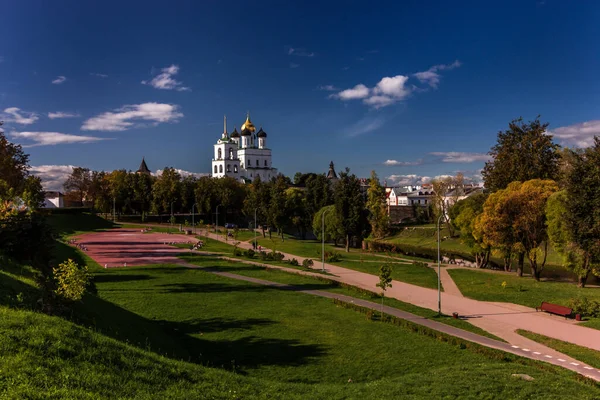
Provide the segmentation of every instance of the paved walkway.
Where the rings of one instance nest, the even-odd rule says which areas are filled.
[[[600,371],[515,333],[515,329],[524,329],[590,348],[600,350],[600,331],[575,325],[573,321],[569,321],[543,313],[536,313],[533,309],[508,303],[491,303],[464,298],[456,287],[457,293],[451,294],[452,290],[442,293],[442,312],[446,314],[457,312],[471,323],[509,342],[508,344],[496,341],[468,332],[466,336],[459,332],[448,332],[447,328],[458,329],[406,313],[389,307],[390,314],[402,318],[423,320],[425,325],[444,332],[491,347],[523,356],[556,364],[600,380]],[[124,262],[116,261],[122,258],[131,259],[133,265],[165,262],[196,267],[190,264],[182,264],[181,260],[174,257],[173,250],[180,253],[187,250],[170,248],[167,243],[190,241],[190,236],[159,234],[145,234],[135,231],[122,229],[105,232],[90,233],[80,236],[80,242],[86,245],[91,257],[109,257],[114,264],[108,266],[123,266]],[[386,296],[437,311],[437,291],[393,280],[393,287],[387,290]],[[325,263],[327,278],[371,291],[375,290],[378,280],[377,276],[364,273]],[[307,275],[322,276],[318,273],[268,265],[269,267]],[[360,302],[366,306],[380,307],[376,304],[357,299],[347,298],[356,304]],[[210,238],[225,241],[223,236],[202,232]],[[286,258],[296,258],[301,263],[305,258],[285,253]],[[240,242],[239,247],[249,249],[250,243]],[[452,280],[445,270],[447,276],[442,275],[442,280]],[[435,327],[427,324],[434,322],[441,325]],[[443,287],[451,287],[452,283],[448,281]],[[320,269],[321,264],[316,262],[315,269]],[[328,298],[334,295],[323,291]],[[471,335],[477,336],[477,341],[471,339]],[[241,279],[252,279],[245,277],[237,276]],[[260,264],[250,261],[246,262]]]
[[[546,354],[529,349],[516,346],[489,338],[442,323],[387,306],[383,306],[384,313],[421,325],[440,332],[491,348],[539,361],[547,362],[551,364],[571,370],[600,382],[600,370],[588,366],[574,359],[555,351],[555,355]],[[381,304],[376,303],[340,294],[317,290],[305,290],[286,284],[278,283],[236,274],[203,268],[193,264],[179,262],[181,266],[197,269],[201,268],[213,274],[225,277],[278,288],[284,290],[292,290],[311,295],[333,299],[375,310],[381,310]]]
[[[447,275],[447,282],[442,281],[446,291],[442,293],[442,313],[449,315],[456,312],[471,323],[521,348],[538,351],[550,352],[548,348],[525,338],[515,333],[516,329],[523,329],[574,344],[600,351],[600,330],[593,329],[578,325],[574,320],[568,320],[561,317],[539,312],[532,308],[508,303],[479,301],[463,297],[458,288],[448,290],[447,285],[451,286],[451,277]],[[438,297],[437,290],[425,288],[398,281],[393,281],[393,286],[386,291],[386,296],[390,297],[422,307],[438,311]],[[332,275],[327,278],[368,290],[374,291],[378,282],[377,276],[325,263],[325,271]],[[224,241],[223,235],[217,235],[211,232],[201,232],[213,239]],[[285,258],[295,258],[301,263],[306,258],[284,252]],[[240,242],[239,247],[247,249],[251,248],[251,244],[246,242]],[[315,262],[315,269],[321,269],[321,262]],[[446,279],[443,272],[442,279]]]

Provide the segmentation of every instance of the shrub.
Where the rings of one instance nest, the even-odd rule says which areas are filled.
[[[295,266],[299,266],[299,263],[297,259],[296,258],[292,258],[289,262],[291,265]]]
[[[584,315],[590,317],[600,317],[600,302],[593,300],[590,301],[587,297],[583,297],[579,298],[570,299],[569,303],[569,307],[573,309],[574,313]]]
[[[272,259],[271,257],[270,259],[270,253],[268,253],[264,251],[260,251],[259,254],[260,259],[263,261],[268,261]]]
[[[272,260],[275,261],[281,261],[286,257],[280,252],[272,251],[271,254]]]
[[[302,263],[302,266],[305,268],[310,269],[314,264],[313,260],[311,259],[304,259]]]
[[[85,265],[81,267],[74,261],[71,259],[68,260],[60,264],[55,268],[53,270],[56,286],[55,293],[62,298],[69,301],[77,301],[82,298],[90,282],[90,275],[87,268]]]
[[[233,254],[235,256],[242,256],[243,254],[242,250],[237,247],[234,247]]]
[[[337,262],[341,261],[341,257],[340,253],[332,251],[326,251],[324,255],[325,261],[330,262]]]
[[[251,258],[253,258],[255,255],[255,251],[251,249],[248,249],[245,253],[246,257]]]

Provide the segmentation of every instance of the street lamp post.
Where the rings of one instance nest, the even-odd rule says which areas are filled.
[[[175,201],[172,201],[171,204],[171,216],[170,220],[171,224],[171,231],[173,228],[174,215],[173,208]]]
[[[217,205],[216,208],[216,218],[215,231],[215,235],[216,233],[218,237],[217,231],[218,227],[218,215],[219,207],[222,205]]]
[[[437,228],[438,260],[438,311],[438,315],[441,316],[441,269],[440,264],[441,266],[440,257],[440,223],[441,219],[444,215],[443,214],[438,217],[437,224]]]
[[[117,198],[113,197],[113,223],[115,223],[116,219],[116,199]]]
[[[253,248],[256,248],[257,246],[257,212],[258,208],[255,208],[254,213],[254,232],[255,230],[254,244]]]
[[[324,249],[325,237],[324,224],[324,220],[325,214],[330,210],[324,210],[322,214],[322,232],[321,230],[322,238],[322,271],[325,272],[324,263],[324,253],[325,253]]]
[[[194,203],[192,207],[192,223],[194,231],[194,235],[196,235],[195,218],[194,208],[196,207],[197,203]]]

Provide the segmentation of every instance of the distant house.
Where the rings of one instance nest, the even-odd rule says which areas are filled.
[[[46,208],[63,208],[64,206],[64,196],[61,192],[55,191],[47,191],[43,193],[45,197],[43,207]]]

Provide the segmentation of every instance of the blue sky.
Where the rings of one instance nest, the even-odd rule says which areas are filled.
[[[477,177],[498,131],[519,115],[531,120],[540,114],[560,143],[571,146],[586,146],[594,134],[600,134],[600,81],[595,77],[600,69],[600,3],[555,1],[453,2],[414,1],[388,2],[175,1],[170,3],[147,1],[5,1],[0,19],[0,110],[9,139],[27,146],[35,171],[45,178],[48,186],[57,188],[71,165],[101,170],[136,169],[143,155],[152,171],[168,166],[195,173],[209,173],[213,145],[222,131],[222,116],[227,113],[229,130],[241,125],[249,109],[253,122],[268,133],[268,146],[273,149],[273,165],[290,177],[296,172],[326,172],[330,160],[366,178],[372,168],[389,183],[407,183],[461,171]]]

